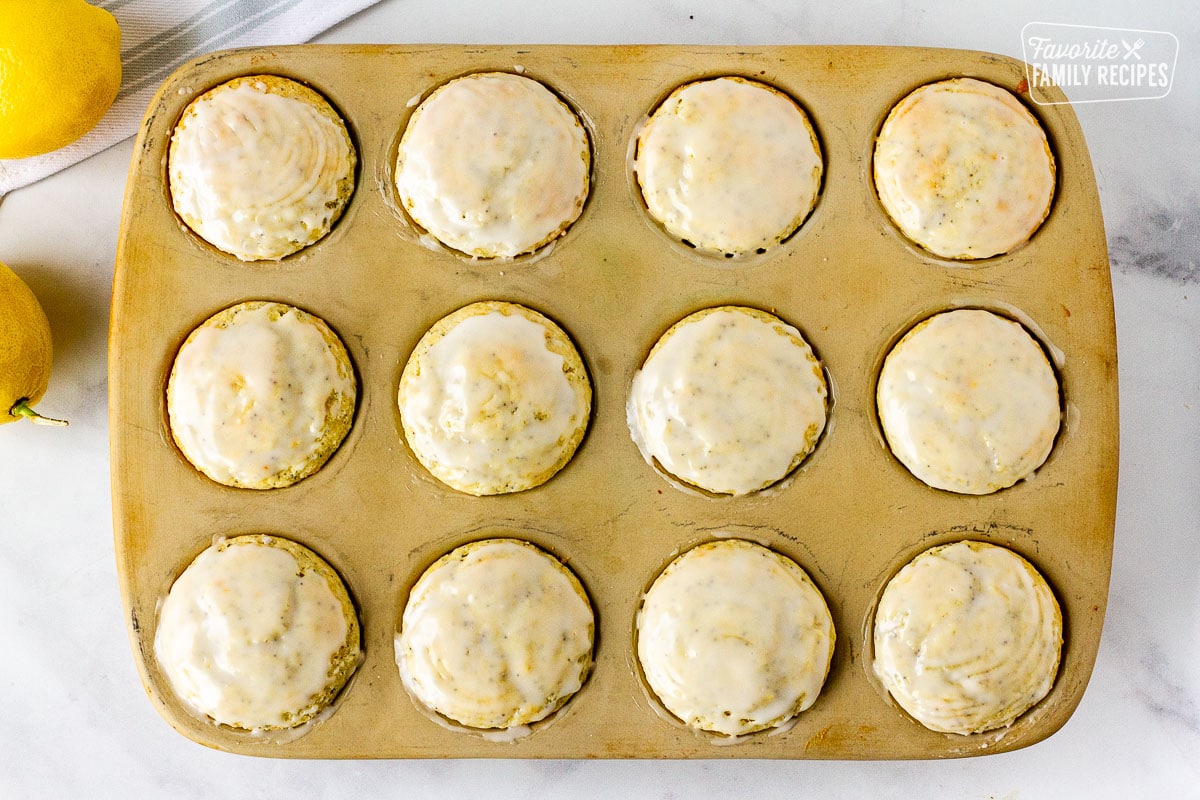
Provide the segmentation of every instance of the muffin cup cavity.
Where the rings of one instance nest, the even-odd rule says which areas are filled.
[[[161,597],[153,630],[154,665],[170,688],[172,698],[191,716],[242,742],[284,746],[310,733],[333,716],[364,658],[359,611],[339,572],[321,556],[292,538],[264,533],[212,536],[211,544],[184,565]]]
[[[504,536],[468,542],[441,556],[421,573],[407,595],[395,637],[395,655],[402,682],[411,699],[427,716],[450,730],[475,733],[493,741],[517,741],[548,725],[583,687],[592,669],[597,619],[590,599],[575,573],[554,555],[523,539]]]
[[[253,74],[233,78],[210,88],[190,101],[177,120],[171,134],[165,166],[164,189],[168,206],[197,244],[245,264],[275,263],[294,256],[323,241],[335,228],[355,194],[360,168],[359,148],[343,115],[326,97],[299,80],[272,74]]]
[[[1018,310],[961,305],[924,315],[897,333],[882,350],[874,370],[872,413],[876,438],[893,459],[908,475],[933,489],[960,496],[994,494],[1034,478],[1050,460],[1066,423],[1061,354],[1032,331],[1038,329]]]
[[[986,266],[999,263],[1030,243],[1052,212],[1059,185],[1058,164],[1048,131],[1036,113],[1013,92],[992,82],[964,76],[953,76],[915,86],[895,101],[881,121],[870,146],[868,179],[877,209],[917,256],[944,266]],[[968,141],[975,150],[965,150]]]
[[[1010,732],[1037,723],[1039,708],[1055,703],[1062,662],[1067,649],[1065,614],[1057,593],[1035,564],[1024,557],[1015,543],[1031,533],[1018,528],[961,526],[960,530],[937,533],[898,558],[879,588],[863,623],[864,649],[863,668],[881,700],[926,730],[928,736],[949,736],[965,744],[971,740],[998,741]]]
[[[812,118],[795,98],[768,82],[735,74],[698,78],[678,85],[652,107],[637,125],[628,147],[627,159],[632,193],[650,223],[679,247],[690,249],[706,263],[743,266],[765,260],[800,231],[818,206],[825,177],[824,153]]]
[[[813,453],[827,426],[830,394],[825,369],[800,331],[778,317],[755,308],[729,305],[701,309],[676,322],[657,340],[631,382],[627,404],[627,420],[631,436],[645,460],[674,485],[710,496],[742,496],[767,490],[790,476]]]
[[[594,171],[594,136],[583,113],[545,82],[521,70],[468,72],[441,83],[420,97],[412,97],[392,146],[385,198],[394,213],[404,221],[408,234],[421,244],[474,263],[482,261],[500,265],[538,261],[581,219],[591,193]]]
[[[192,329],[175,352],[165,384],[165,411],[168,436],[187,463],[215,483],[238,489],[267,490],[290,487],[319,471],[341,447],[353,426],[359,398],[359,377],[344,343],[323,319],[286,303],[252,299],[220,310]]]
[[[817,700],[831,667],[836,637],[831,614],[820,591],[796,561],[764,545],[729,532],[688,547],[656,574],[639,601],[632,628],[638,674],[645,694],[658,716],[714,745],[738,744],[753,736],[787,733]],[[758,593],[761,606],[746,599]]]
[[[397,393],[404,438],[416,458],[433,476],[451,488],[477,497],[525,491],[544,484],[570,462],[590,423],[593,392],[590,379],[575,344],[559,326],[540,313],[519,304],[483,300],[463,307],[441,319],[421,338],[403,368]]]

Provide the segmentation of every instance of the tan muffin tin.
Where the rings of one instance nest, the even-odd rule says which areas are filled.
[[[1096,656],[1106,604],[1115,508],[1118,432],[1114,318],[1103,224],[1088,151],[1070,105],[1029,106],[1047,132],[1058,166],[1058,192],[1048,218],[1030,241],[1009,255],[962,264],[931,256],[904,239],[881,210],[870,179],[873,140],[891,106],[919,85],[950,77],[974,76],[1017,92],[1023,100],[1024,65],[1005,57],[966,51],[874,47],[512,46],[302,46],[223,52],[192,61],[165,81],[141,126],[128,182],[114,281],[109,374],[114,520],[119,576],[138,667],[151,700],[172,726],[200,743],[225,750],[278,757],[739,758],[935,758],[1008,751],[1037,742],[1062,726],[1081,699]],[[340,572],[359,608],[366,658],[325,721],[292,742],[227,730],[192,716],[174,696],[153,656],[157,606],[177,575],[215,537],[259,532],[291,537],[318,552]],[[523,739],[506,743],[439,725],[415,706],[400,684],[392,641],[409,590],[425,567],[457,545],[492,535],[525,538],[563,559],[583,582],[597,610],[597,636],[593,674],[561,714]],[[757,733],[724,747],[671,719],[644,685],[633,653],[634,619],[641,595],[675,554],[712,538],[716,530],[746,536],[790,556],[810,574],[830,605],[838,640],[822,695],[787,731]],[[721,499],[679,490],[644,462],[626,427],[625,404],[632,376],[659,335],[687,313],[718,304],[744,304],[773,312],[804,332],[831,379],[830,422],[814,453],[786,481],[757,495]],[[474,498],[444,487],[421,467],[404,441],[396,403],[399,374],[418,339],[436,320],[471,301],[519,301],[555,319],[576,341],[596,390],[590,430],[572,461],[545,485],[519,494]],[[870,618],[883,585],[904,563],[929,546],[964,537],[1007,545],[1042,571],[1063,606],[1065,639],[1060,671],[1049,696],[1007,730],[964,736],[933,733],[904,715],[871,675]],[[556,90],[582,117],[593,142],[593,187],[581,218],[551,247],[512,261],[473,260],[428,244],[399,208],[392,181],[397,143],[416,102],[449,78],[484,69],[523,72]],[[217,310],[248,298],[286,301],[322,317],[341,335],[362,385],[353,429],[323,470],[289,488],[257,492],[219,486],[192,468],[173,445],[165,414],[165,386],[175,352],[190,330]],[[323,93],[346,119],[360,155],[358,188],[329,236],[281,262],[240,263],[192,235],[171,210],[165,159],[171,130],[189,101],[225,79],[260,72],[292,77]],[[1064,391],[1064,425],[1049,459],[1032,479],[990,496],[961,496],[931,489],[912,477],[887,451],[875,413],[874,386],[885,353],[912,324],[938,311],[963,306],[991,309],[1023,321],[1051,353]],[[723,74],[756,78],[789,93],[808,111],[821,143],[826,169],[817,208],[794,236],[766,253],[734,260],[705,256],[672,239],[648,217],[630,169],[633,140],[644,116],[682,82]]]

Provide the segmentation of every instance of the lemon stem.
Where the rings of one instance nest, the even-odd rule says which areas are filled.
[[[21,417],[26,418],[36,424],[52,426],[64,427],[68,425],[68,421],[50,418],[44,416],[35,411],[28,403],[28,398],[23,398],[16,403],[10,410],[10,415],[17,417]]]

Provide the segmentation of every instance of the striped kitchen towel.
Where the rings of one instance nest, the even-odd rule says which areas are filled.
[[[122,84],[116,101],[97,127],[76,142],[60,150],[42,156],[13,160],[0,160],[0,196],[59,171],[134,134],[157,87],[178,65],[202,53],[241,46],[301,43],[379,0],[91,0],[95,4],[112,12],[121,27]]]

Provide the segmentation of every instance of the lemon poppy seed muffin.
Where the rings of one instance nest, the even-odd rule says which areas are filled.
[[[466,75],[440,86],[416,108],[409,121],[398,148],[395,182],[402,205],[414,221],[447,247],[478,258],[509,258],[534,251],[560,236],[580,216],[589,190],[591,155],[587,133],[573,110],[537,80],[509,73],[493,72]]]
[[[652,113],[639,132],[633,168],[649,213],[671,234],[705,251],[734,256],[767,249],[793,233],[813,210],[820,190],[823,169],[821,149],[807,115],[792,98],[768,85],[735,77],[723,77],[687,84],[674,90]]]
[[[508,729],[535,723],[550,716],[581,688],[591,668],[595,620],[589,599],[575,575],[556,558],[526,541],[498,537],[463,545],[442,557],[425,571],[410,592],[395,643],[397,663],[404,686],[420,704],[460,724],[476,729]]]
[[[886,119],[876,142],[873,164],[875,185],[882,205],[897,227],[910,239],[936,255],[953,259],[979,259],[1006,253],[1028,239],[1048,216],[1056,181],[1055,162],[1042,126],[1012,93],[991,84],[967,77],[922,86],[897,103]]]
[[[929,549],[908,563],[888,584],[880,598],[874,621],[874,671],[895,701],[917,721],[935,731],[967,735],[1008,726],[1050,692],[1058,668],[1062,644],[1062,618],[1057,599],[1038,571],[1022,557],[1006,548],[975,541],[962,541]]]
[[[156,660],[178,697],[197,714],[233,728],[256,731],[293,728],[312,720],[335,699],[361,661],[360,627],[354,606],[340,577],[323,559],[302,545],[280,537],[256,534],[218,540],[200,554],[176,579],[160,608],[154,642]]]
[[[168,177],[173,208],[189,228],[212,245],[244,261],[279,260],[323,238],[340,216],[354,189],[357,155],[345,125],[333,107],[318,93],[299,83],[279,76],[257,75],[230,80],[204,93],[185,109],[172,135],[168,156]]]
[[[914,326],[887,355],[877,382],[878,415],[887,442],[894,455],[914,476],[935,488],[966,494],[986,494],[1006,488],[1031,475],[1048,458],[1062,421],[1057,377],[1039,343],[1019,323],[983,309],[962,309],[938,314]]]
[[[783,725],[815,702],[828,673],[835,642],[834,625],[823,597],[802,568],[789,558],[760,545],[740,539],[724,539],[702,544],[677,557],[658,577],[645,595],[637,616],[637,655],[647,683],[668,711],[693,728],[729,736],[737,736]]]
[[[591,408],[592,387],[577,350],[565,332],[542,314],[514,303],[485,300],[459,309],[436,323],[419,341],[402,372],[397,398],[405,437],[416,458],[438,479],[456,490],[477,496],[524,491],[546,482],[569,461],[586,432]]]
[[[784,478],[811,453],[826,423],[828,390],[820,364],[800,332],[773,315],[748,307],[723,306],[698,311],[677,322],[660,338],[633,379],[626,413],[631,434],[646,460],[686,483],[715,494],[741,495],[760,490]]]
[[[222,310],[191,332],[177,353],[166,388],[168,417],[173,440],[190,463],[214,481],[228,486],[253,489],[269,489],[288,486],[316,472],[338,448],[352,425],[357,394],[357,381],[346,347],[322,319],[289,305],[266,301],[247,301]]]

